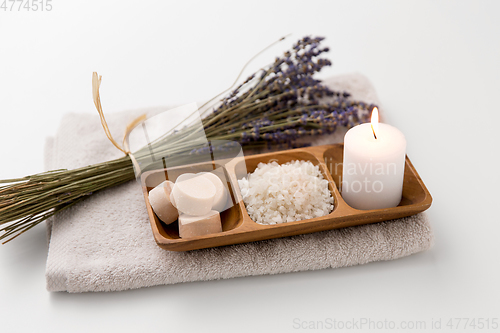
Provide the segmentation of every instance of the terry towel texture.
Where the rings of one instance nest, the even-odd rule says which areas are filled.
[[[47,290],[52,291],[85,292],[92,291],[115,291],[183,282],[230,278],[253,275],[272,274],[358,265],[375,261],[395,259],[428,249],[433,243],[433,234],[425,213],[406,218],[385,222],[278,239],[186,252],[171,252],[160,249],[154,241],[140,186],[136,181],[131,182],[94,194],[81,203],[58,215],[48,225],[49,250],[46,268]],[[63,119],[56,137],[48,139],[46,145],[46,167],[50,169],[63,168],[71,169],[123,156],[106,138],[97,115],[87,114],[68,114]],[[362,75],[355,74],[334,77],[324,82],[333,88],[350,92],[355,99],[378,103],[374,90],[369,81]],[[107,115],[107,119],[114,137],[119,138],[128,122],[144,110],[137,110]],[[329,138],[322,138],[317,144],[341,142],[344,134],[340,132]]]

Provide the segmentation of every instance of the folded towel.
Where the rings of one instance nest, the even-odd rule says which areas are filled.
[[[54,217],[48,225],[49,250],[46,268],[47,290],[52,291],[85,292],[90,291],[115,291],[183,282],[218,279],[349,266],[399,258],[427,249],[432,245],[433,234],[425,213],[391,221],[277,239],[185,252],[170,252],[159,248],[154,241],[140,185],[134,180],[125,184],[96,193],[80,203]],[[71,169],[116,158],[123,155],[106,138],[97,115],[87,114],[68,114],[64,118],[55,138],[48,138],[46,146],[46,165],[47,169],[66,168]],[[378,103],[373,87],[364,76],[355,74],[334,77],[324,82],[332,88],[349,91],[357,99],[372,103]],[[108,114],[107,119],[114,137],[119,137],[128,122],[144,110]],[[330,137],[323,137],[318,144],[341,142],[344,134],[340,132]]]

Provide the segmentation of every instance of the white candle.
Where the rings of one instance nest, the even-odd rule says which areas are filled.
[[[405,165],[406,143],[404,135],[396,128],[386,124],[378,123],[378,111],[375,107],[372,116],[372,123],[366,123],[354,127],[347,132],[344,139],[344,148],[342,194],[343,199],[353,208],[367,210],[394,207],[398,205],[401,200]]]

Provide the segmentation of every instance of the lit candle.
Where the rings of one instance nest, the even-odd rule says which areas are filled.
[[[362,124],[354,127],[347,132],[344,139],[344,148],[342,194],[343,199],[353,208],[367,210],[394,207],[398,205],[401,200],[404,174],[406,147],[406,141],[404,136],[399,130],[392,126],[378,122],[378,109],[373,109],[371,123]]]

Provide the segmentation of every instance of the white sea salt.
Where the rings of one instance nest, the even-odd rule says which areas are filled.
[[[251,219],[259,224],[275,224],[303,220],[328,215],[333,209],[334,200],[328,187],[328,181],[324,178],[318,167],[314,165],[309,161],[301,161],[297,160],[280,165],[276,162],[266,163],[259,163],[255,171],[238,182],[246,208]]]

